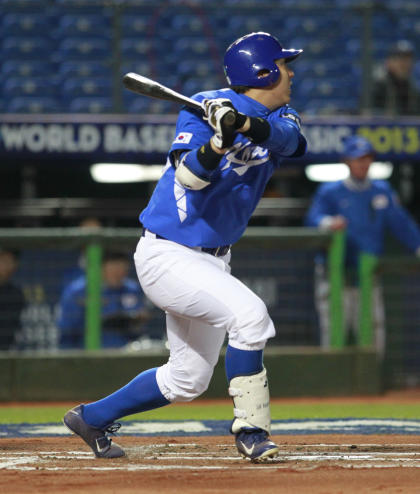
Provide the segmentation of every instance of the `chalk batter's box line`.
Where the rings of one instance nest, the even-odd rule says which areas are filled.
[[[420,435],[420,420],[382,419],[345,418],[345,419],[278,420],[272,422],[272,435],[349,434],[356,434],[366,435],[387,434]],[[126,436],[143,436],[147,437],[160,436],[229,436],[230,421],[187,421],[123,421],[123,426],[119,435]],[[0,426],[0,437],[57,437],[70,435],[68,431],[62,424],[53,423],[35,424],[22,423],[24,424],[7,424]]]

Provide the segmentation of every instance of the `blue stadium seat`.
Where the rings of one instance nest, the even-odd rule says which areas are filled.
[[[417,85],[420,89],[420,61],[415,63],[413,72],[415,81],[417,81]]]
[[[310,115],[324,115],[347,114],[357,114],[359,111],[359,102],[356,98],[348,99],[318,99],[314,98],[306,102],[304,106],[304,113]]]
[[[15,59],[29,60],[34,59],[42,59],[49,60],[53,48],[51,40],[47,37],[38,36],[30,37],[25,37],[8,37],[4,38],[2,47],[0,54],[2,60]]]
[[[238,37],[251,32],[262,31],[268,31],[271,27],[271,23],[269,23],[269,16],[262,14],[259,15],[257,14],[250,15],[245,13],[233,15],[228,19],[226,28],[228,33],[232,33],[232,41]]]
[[[112,80],[108,77],[73,77],[75,78],[70,78],[64,81],[61,88],[61,92],[62,98],[68,100],[83,96],[99,98],[112,98]]]
[[[47,60],[6,60],[1,67],[1,74],[5,77],[14,77],[19,76],[32,77],[43,76],[45,77],[49,75],[53,76],[55,73],[55,65]]]
[[[85,60],[79,61],[73,60],[75,61],[65,61],[59,65],[58,75],[62,78],[85,77],[107,77],[111,80],[113,76],[112,71],[110,64],[94,60],[84,61]]]
[[[39,36],[40,33],[49,33],[51,30],[51,25],[47,16],[43,13],[33,13],[29,12],[27,13],[24,12],[20,13],[9,13],[4,15],[0,25],[0,31],[2,36]]]
[[[188,96],[191,96],[199,92],[210,90],[219,89],[223,84],[218,77],[205,77],[201,78],[197,77],[198,78],[188,78],[182,86],[182,93]]]
[[[121,30],[124,36],[129,37],[144,36],[147,34],[152,18],[152,14],[146,15],[126,14],[122,14],[121,19]]]
[[[2,88],[2,96],[7,99],[24,96],[47,97],[56,96],[58,88],[55,80],[49,77],[30,77],[22,76],[20,77],[11,77],[6,80],[5,81]]]
[[[154,79],[155,75],[153,73],[152,63],[147,60],[141,60],[137,59],[130,62],[126,61],[121,65],[121,69],[120,73],[123,75],[129,72],[134,72],[147,77]]]
[[[178,65],[178,69],[177,71],[180,77],[203,77],[208,76],[214,74],[215,70],[214,64],[211,63],[211,60],[205,60],[205,59],[201,61],[199,60],[185,60]]]
[[[342,60],[338,60],[334,58],[306,60],[304,56],[302,56],[298,63],[291,65],[295,73],[297,81],[300,81],[309,78],[325,78],[344,77],[348,74],[356,74],[356,68],[354,64],[346,58]]]
[[[67,14],[60,16],[58,25],[54,30],[54,37],[58,39],[65,38],[75,38],[79,37],[84,38],[92,38],[97,37],[109,39],[112,37],[112,28],[111,17],[102,14],[82,13],[76,14]]]
[[[208,41],[206,39],[198,37],[197,38],[191,37],[182,37],[177,40],[173,46],[173,50],[174,56],[177,56],[178,60],[195,59],[203,59],[211,57],[211,53]]]
[[[128,113],[143,114],[168,114],[177,112],[180,108],[180,106],[170,102],[166,101],[148,98],[138,97],[140,98],[134,99],[129,103],[125,102],[125,108]]]
[[[174,31],[178,33],[178,35],[186,33],[190,35],[197,35],[202,37],[205,29],[205,25],[203,17],[201,17],[193,13],[179,13],[171,18],[169,24],[169,29]]]
[[[403,38],[411,39],[420,37],[420,11],[419,15],[415,16],[405,17],[401,17],[398,21],[397,27],[398,35],[398,39]]]
[[[341,99],[345,100],[360,96],[359,95],[361,81],[350,74],[341,77],[333,78],[308,79],[297,81],[293,87],[292,85],[293,97],[304,103],[312,99],[326,100],[343,98]]]
[[[66,38],[59,45],[57,53],[58,61],[65,62],[63,61],[78,60],[76,61],[85,60],[108,61],[112,56],[110,43],[105,40],[96,38]]]
[[[131,59],[143,60],[154,49],[153,44],[153,40],[145,36],[143,37],[123,38],[121,41],[121,55],[123,60],[133,60]]]
[[[56,98],[48,97],[24,96],[26,97],[17,97],[10,99],[6,105],[6,111],[9,113],[51,113],[63,111],[59,102]]]
[[[66,111],[74,113],[110,113],[113,111],[113,107],[112,100],[108,98],[96,97],[79,97],[69,101],[68,105],[66,107]]]

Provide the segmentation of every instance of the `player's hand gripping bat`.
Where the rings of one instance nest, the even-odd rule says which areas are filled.
[[[199,111],[205,114],[205,108],[201,103],[179,93],[159,83],[148,78],[132,72],[124,74],[123,83],[126,88],[136,93],[155,98],[174,102],[186,105]],[[234,111],[225,114],[224,123],[230,126],[235,124],[236,117]]]

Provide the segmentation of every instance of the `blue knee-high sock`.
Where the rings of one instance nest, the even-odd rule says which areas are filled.
[[[161,407],[170,403],[162,394],[157,384],[156,377],[157,368],[153,368],[141,373],[126,385],[110,395],[98,401],[83,406],[83,418],[88,424],[98,428],[103,428],[113,422],[117,419],[128,415],[145,411]]]
[[[252,350],[250,351],[237,349],[228,345],[227,347],[225,359],[225,369],[228,382],[230,382],[233,377],[244,375],[251,375],[259,373],[263,370],[263,350]]]

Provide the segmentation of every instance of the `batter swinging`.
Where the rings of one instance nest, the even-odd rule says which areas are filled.
[[[300,117],[289,105],[293,72],[288,63],[298,57],[303,50],[284,49],[276,38],[266,33],[250,33],[236,41],[226,51],[223,65],[230,88],[200,93],[192,98],[204,102],[206,113],[205,119],[195,110],[184,108],[180,113],[173,142],[166,166],[147,207],[140,216],[144,229],[134,257],[138,275],[143,291],[154,303],[166,312],[170,359],[164,366],[141,373],[121,389],[99,401],[79,406],[66,413],[64,423],[91,447],[96,456],[111,458],[125,455],[123,449],[111,441],[106,433],[116,429],[115,419],[177,402],[192,401],[207,389],[226,334],[229,338],[225,363],[230,395],[234,403],[234,418],[231,428],[239,453],[255,462],[278,455],[278,447],[269,438],[271,424],[267,375],[263,363],[263,350],[267,340],[275,335],[275,329],[262,300],[230,273],[230,246],[240,238],[275,168],[279,166],[284,158],[302,156],[306,149],[306,141],[300,131]],[[227,126],[223,117],[234,112],[234,125]]]

